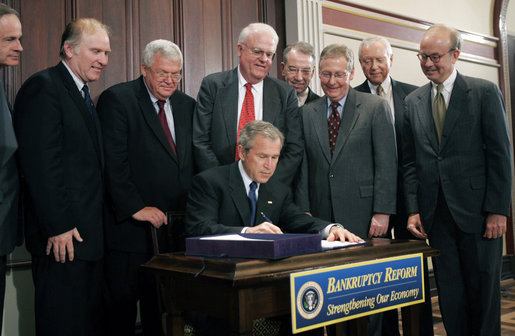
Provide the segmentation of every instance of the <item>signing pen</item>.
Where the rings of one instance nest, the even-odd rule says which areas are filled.
[[[262,212],[260,212],[260,213],[264,220],[273,224],[271,220]]]

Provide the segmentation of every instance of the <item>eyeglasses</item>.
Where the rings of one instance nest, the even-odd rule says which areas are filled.
[[[182,74],[180,72],[176,72],[172,73],[164,71],[155,71],[151,68],[147,68],[151,71],[156,75],[157,79],[161,81],[169,79],[179,82],[182,78]]]
[[[417,56],[421,62],[426,63],[428,58],[434,63],[438,63],[442,57],[456,50],[455,48],[451,48],[447,53],[439,55],[440,54],[436,54],[428,55],[418,52]]]
[[[371,65],[374,61],[378,64],[381,65],[386,63],[387,61],[388,60],[384,57],[380,57],[378,58],[367,58],[361,59],[361,62],[367,65]]]
[[[252,55],[256,57],[256,58],[260,58],[263,57],[264,54],[268,60],[269,59],[272,62],[275,57],[275,52],[268,51],[266,52],[263,50],[259,48],[252,48],[247,45],[244,43],[241,44],[244,45],[245,45]]]
[[[330,80],[333,76],[338,80],[342,80],[346,78],[349,74],[348,70],[343,72],[339,72],[332,74],[334,73],[326,72],[321,72],[320,75],[324,80]]]
[[[295,75],[299,72],[300,72],[302,76],[307,77],[311,75],[313,71],[313,68],[303,68],[301,69],[294,66],[288,66],[286,69],[287,73],[291,75]]]

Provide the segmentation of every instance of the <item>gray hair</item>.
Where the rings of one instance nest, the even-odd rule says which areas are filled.
[[[313,63],[316,58],[314,53],[314,49],[312,45],[306,42],[301,41],[297,41],[297,42],[290,44],[284,49],[283,54],[283,62],[287,64],[287,57],[290,51],[295,50],[301,53],[312,57],[313,59]]]
[[[451,39],[451,50],[461,50],[462,42],[463,44],[463,39],[460,32],[456,29],[450,26],[443,24],[434,24],[425,31],[427,32],[434,29],[441,30],[446,30],[450,33]]]
[[[320,56],[319,65],[319,70],[322,61],[327,58],[334,58],[345,57],[347,61],[347,71],[351,71],[354,67],[353,55],[353,51],[349,48],[343,44],[332,44],[325,47],[322,52]]]
[[[65,44],[70,44],[76,53],[81,40],[83,32],[89,34],[94,34],[100,30],[104,30],[110,36],[110,30],[108,26],[93,18],[80,18],[75,20],[74,20],[67,24],[61,38],[60,53],[60,58],[64,60],[66,57],[66,53],[64,47]]]
[[[279,39],[279,38],[276,32],[273,27],[267,24],[263,23],[251,23],[243,29],[240,33],[238,40],[238,44],[243,44],[251,33],[262,32],[266,32],[270,33],[273,37],[274,42],[275,46],[277,46]]]
[[[389,58],[393,55],[393,51],[389,41],[385,38],[377,36],[373,37],[370,37],[365,39],[360,43],[358,52],[359,60],[362,60],[362,51],[363,47],[368,47],[377,42],[379,42],[383,44],[386,48],[387,53],[387,57]]]
[[[174,62],[180,62],[181,70],[183,63],[183,58],[182,53],[179,47],[174,43],[170,41],[162,39],[158,39],[151,42],[147,44],[143,52],[142,60],[146,67],[150,68],[153,64],[155,55],[159,53],[163,55],[166,58]]]
[[[18,12],[14,9],[5,4],[1,3],[0,4],[0,17],[4,16],[5,15],[14,15],[18,17],[19,20],[20,18],[20,16]]]
[[[280,140],[282,146],[284,143],[284,135],[272,124],[268,122],[260,120],[255,120],[250,122],[244,127],[240,133],[238,144],[243,146],[244,150],[248,153],[250,149],[252,149],[254,145],[255,138],[260,135],[273,141]]]

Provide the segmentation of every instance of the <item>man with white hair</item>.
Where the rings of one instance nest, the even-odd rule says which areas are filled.
[[[195,100],[178,90],[183,62],[182,54],[178,46],[168,40],[154,40],[145,47],[141,68],[142,76],[135,80],[113,86],[102,94],[98,103],[104,134],[107,188],[114,211],[114,218],[106,222],[106,236],[107,248],[105,260],[106,278],[108,294],[107,307],[110,334],[133,335],[136,318],[136,302],[140,300],[140,312],[144,335],[162,335],[161,313],[159,309],[157,285],[154,276],[138,272],[139,266],[149,260],[153,253],[151,230],[157,230],[160,252],[181,248],[181,241],[174,241],[174,247],[166,238],[167,211],[184,211],[186,198],[194,171],[192,148],[192,122]],[[174,225],[172,237],[182,237],[181,228]]]
[[[237,160],[237,141],[240,132],[247,123],[253,120],[262,120],[270,122],[285,135],[285,143],[274,179],[277,179],[287,184],[291,183],[302,158],[302,144],[300,120],[298,113],[298,102],[295,90],[286,83],[268,76],[274,59],[278,40],[277,32],[270,26],[263,23],[251,23],[240,32],[237,47],[240,65],[232,70],[211,74],[203,79],[198,95],[193,128],[193,138],[195,158],[201,171],[213,167],[228,164]]]

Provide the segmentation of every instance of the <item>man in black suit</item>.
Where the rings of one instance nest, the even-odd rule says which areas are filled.
[[[395,239],[413,239],[414,237],[406,228],[408,215],[405,207],[402,178],[402,148],[401,144],[402,126],[404,111],[404,99],[411,92],[417,88],[416,86],[394,80],[389,74],[393,61],[393,50],[388,40],[381,37],[370,37],[362,41],[359,47],[359,60],[364,74],[367,80],[355,88],[358,91],[375,94],[383,97],[388,101],[394,122],[396,136],[398,163],[397,188],[397,205],[396,214],[391,216],[387,235],[392,238],[391,231],[392,227]],[[420,334],[428,336],[433,335],[433,329],[432,310],[427,272],[427,264],[425,264],[426,290],[426,300],[420,312]],[[391,310],[383,313],[382,335],[399,335],[398,316],[397,310]]]
[[[16,98],[14,120],[15,131],[18,138],[20,163],[25,180],[25,198],[26,244],[32,255],[32,268],[35,291],[36,334],[41,335],[98,335],[103,333],[101,324],[102,310],[103,205],[104,201],[103,168],[104,164],[100,124],[89,93],[88,83],[99,79],[101,72],[107,64],[110,45],[107,27],[96,20],[82,18],[69,23],[62,36],[60,56],[62,60],[57,66],[49,68],[30,77],[22,86]]]
[[[237,45],[239,60],[239,66],[232,70],[209,75],[203,79],[198,95],[193,126],[193,139],[195,158],[200,170],[231,163],[237,160],[237,140],[240,131],[249,120],[263,120],[273,123],[285,136],[285,143],[275,178],[287,184],[291,183],[302,158],[302,143],[300,123],[298,112],[298,101],[294,90],[286,83],[268,76],[274,58],[278,40],[277,34],[271,26],[261,23],[253,23],[243,29],[240,34]]]
[[[314,48],[309,43],[298,41],[286,47],[283,52],[283,60],[281,63],[282,74],[286,82],[295,89],[298,100],[298,106],[300,107],[320,97],[308,87],[315,72],[315,61]]]
[[[267,122],[261,121],[253,121],[246,125],[240,134],[238,149],[239,161],[231,164],[210,169],[195,176],[187,204],[186,219],[186,231],[188,236],[199,236],[226,233],[280,233],[284,232],[295,233],[322,233],[323,238],[354,242],[362,240],[338,224],[334,224],[308,215],[294,205],[289,187],[278,181],[274,180],[269,181],[276,169],[284,140],[282,133],[274,126]],[[252,183],[255,189],[256,207],[255,211],[251,211],[249,195],[253,188]]]
[[[13,128],[11,112],[2,83],[0,83],[0,194],[0,335],[2,328],[2,321],[5,290],[6,263],[7,255],[13,251],[15,246],[21,243],[21,227],[18,222],[19,200],[19,177],[16,159],[16,153],[18,146]],[[22,48],[20,39],[23,34],[18,12],[4,4],[0,4],[0,68],[17,65]]]
[[[171,242],[167,240],[167,212],[184,211],[186,200],[194,170],[192,144],[192,122],[195,100],[178,90],[183,61],[182,54],[178,46],[168,40],[156,40],[147,44],[143,53],[141,69],[142,75],[138,79],[113,86],[101,94],[98,104],[104,135],[107,187],[114,210],[115,218],[106,223],[106,233],[107,251],[105,260],[106,278],[108,293],[108,332],[125,334],[134,334],[138,299],[140,303],[140,313],[144,333],[150,335],[163,335],[156,280],[152,275],[139,272],[139,266],[149,260],[153,254],[151,230],[157,230],[160,252],[168,252],[172,250]],[[182,238],[184,234],[181,227],[173,227],[173,237]],[[178,238],[173,249],[181,249],[183,243]]]
[[[439,300],[443,321],[448,335],[500,335],[500,281],[502,250],[502,237],[505,232],[510,209],[513,163],[506,114],[502,95],[498,87],[489,81],[461,75],[454,68],[460,54],[462,40],[459,31],[444,25],[434,25],[426,31],[421,41],[418,55],[422,71],[431,82],[412,92],[405,100],[406,106],[403,135],[403,162],[406,205],[409,216],[407,228],[416,236],[423,239],[428,238],[431,246],[440,250],[440,255],[432,259],[439,295]]]

